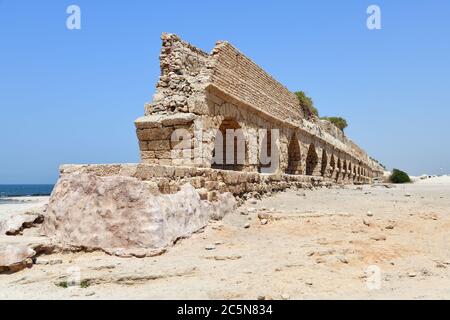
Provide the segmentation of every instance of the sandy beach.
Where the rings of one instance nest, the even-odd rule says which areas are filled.
[[[43,205],[47,203],[50,197],[48,196],[28,196],[26,197],[6,197],[0,199],[0,216],[9,215],[18,212],[25,211],[34,207],[38,207]]]
[[[418,181],[413,184],[389,186],[379,185],[311,190],[290,190],[257,200],[250,200],[219,222],[214,222],[188,239],[180,240],[164,254],[149,258],[119,258],[98,252],[57,254],[38,257],[34,267],[12,274],[0,274],[0,299],[256,299],[450,299],[450,257],[448,229],[450,225],[450,176]],[[64,288],[67,279],[73,275],[75,269],[83,286]],[[24,231],[24,236],[36,234],[37,229]]]

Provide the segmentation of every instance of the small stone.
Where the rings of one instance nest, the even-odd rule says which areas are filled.
[[[49,263],[49,261],[47,260],[37,259],[35,263],[37,265],[48,265]]]
[[[392,224],[389,225],[385,227],[385,228],[389,230],[390,230],[394,229],[394,225]]]
[[[213,224],[212,229],[217,230],[221,230],[225,227],[224,226],[222,223],[218,223],[214,225]]]
[[[364,219],[363,220],[363,224],[369,227],[371,226],[371,224],[368,220]]]
[[[247,209],[248,214],[249,213],[251,213],[256,212],[256,208],[250,207]]]
[[[93,291],[91,291],[85,294],[87,295],[84,296],[91,296],[95,295],[95,292]]]
[[[261,225],[267,225],[268,224],[268,220],[267,219],[263,219],[259,222],[261,222]]]
[[[213,245],[209,245],[205,247],[205,250],[212,251],[210,250],[214,250],[217,248]]]
[[[262,295],[261,295],[257,297],[257,300],[261,301],[266,300],[266,297]]]
[[[417,274],[413,272],[409,272],[411,273],[408,273],[408,276],[411,278],[413,278],[417,276]]]
[[[257,201],[255,200],[251,200],[250,203],[254,205],[258,204],[257,203]]]
[[[244,226],[245,229],[249,229],[250,227],[250,223],[246,223]]]
[[[347,258],[343,256],[338,256],[337,259],[341,262],[345,264],[348,264],[349,262]]]
[[[316,259],[316,263],[318,264],[325,263],[325,259],[324,259],[320,257]]]
[[[55,260],[50,260],[49,263],[51,265],[62,264],[62,260],[60,259],[53,259]]]
[[[313,284],[313,282],[311,281],[306,281],[305,284],[309,286],[312,286]]]
[[[368,211],[367,214],[368,217],[372,217],[373,215],[374,214],[370,211]]]
[[[245,216],[248,215],[248,212],[244,211],[241,211],[240,214]]]
[[[386,240],[386,236],[382,235],[378,235],[371,237],[372,240],[377,241],[384,241]]]
[[[223,243],[223,241],[217,241],[216,240],[215,245],[222,245]]]

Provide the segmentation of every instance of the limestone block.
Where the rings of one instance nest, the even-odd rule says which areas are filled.
[[[153,159],[142,159],[142,163],[150,165],[154,165],[159,164],[159,160],[155,158]]]
[[[163,140],[170,139],[173,131],[173,127],[164,127],[162,128],[155,128],[137,129],[137,135],[139,140]]]
[[[148,142],[148,146],[149,150],[154,150],[152,151],[161,150],[170,150],[170,144],[169,140],[153,140],[155,141],[150,141]]]
[[[181,186],[181,190],[175,194],[165,195],[154,195],[148,182],[144,182],[135,178],[116,176],[100,177],[90,174],[72,174],[61,177],[54,189],[43,226],[43,232],[63,247],[83,247],[109,250],[113,248],[134,249],[144,248],[153,249],[166,247],[179,238],[188,236],[206,225],[210,218],[220,216],[231,211],[234,205],[231,201],[231,195],[224,195],[221,201],[214,203],[202,201],[197,191],[190,185]],[[1,265],[9,265],[33,255],[31,251],[24,249],[11,258],[6,259],[10,255],[0,254]],[[175,188],[176,184],[171,184],[169,179],[162,179],[160,183],[168,186],[169,190]],[[15,259],[18,254],[21,259]]]
[[[154,115],[150,116],[145,116],[141,117],[136,120],[135,121],[135,125],[137,129],[157,128],[160,127],[161,127],[161,117],[158,115]]]
[[[154,151],[155,157],[159,159],[171,159],[172,157],[172,152],[170,150],[166,150],[162,151],[156,150],[158,151]]]
[[[158,162],[161,165],[170,166],[168,165],[173,165],[173,163],[172,159],[159,159]]]
[[[142,160],[151,159],[155,159],[155,151],[141,151],[141,158]]]
[[[139,149],[142,151],[149,151],[148,146],[148,142],[146,141],[139,140]]]
[[[193,122],[197,116],[195,114],[189,113],[177,113],[172,115],[168,115],[161,117],[161,122],[163,126],[183,125],[188,124]]]

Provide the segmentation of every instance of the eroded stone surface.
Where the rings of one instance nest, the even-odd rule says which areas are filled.
[[[0,235],[15,235],[21,232],[25,228],[31,227],[36,223],[42,222],[43,218],[42,213],[44,209],[40,212],[37,210],[21,213],[12,214],[4,217],[1,217],[0,222]]]
[[[131,177],[119,176],[111,176],[101,177],[90,174],[69,174],[61,177],[52,194],[43,227],[43,233],[53,238],[63,247],[80,247],[112,250],[112,248],[126,250],[143,248],[150,249],[156,249],[168,246],[179,238],[188,236],[206,225],[211,218],[219,218],[232,209],[234,205],[234,199],[228,194],[221,195],[221,199],[213,203],[202,201],[196,190],[188,184],[182,185],[178,193],[167,195],[153,195],[147,183]]]
[[[36,252],[28,246],[24,245],[12,245],[9,244],[0,246],[0,272],[5,271],[19,269],[31,264],[32,264],[31,258],[35,256]]]

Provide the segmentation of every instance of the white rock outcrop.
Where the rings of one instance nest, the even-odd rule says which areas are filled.
[[[14,271],[19,270],[27,266],[32,264],[31,258],[35,256],[36,252],[32,249],[27,246],[23,245],[2,245],[0,248],[0,272],[6,271]]]
[[[42,213],[38,213],[36,209],[35,212],[28,212],[11,214],[10,216],[0,217],[0,235],[15,235],[20,233],[24,228],[28,228],[32,226],[36,223],[40,223],[42,221],[43,217]]]
[[[179,238],[186,237],[204,227],[211,218],[219,218],[233,209],[235,201],[231,194],[220,195],[219,201],[213,203],[201,200],[197,191],[189,184],[183,185],[178,193],[154,195],[148,183],[144,182],[132,177],[116,176],[101,177],[90,174],[68,174],[61,177],[54,189],[47,210],[42,230],[45,235],[53,238],[60,246],[69,248],[78,247],[93,249],[102,249],[108,252],[150,249],[159,249],[167,247]]]

